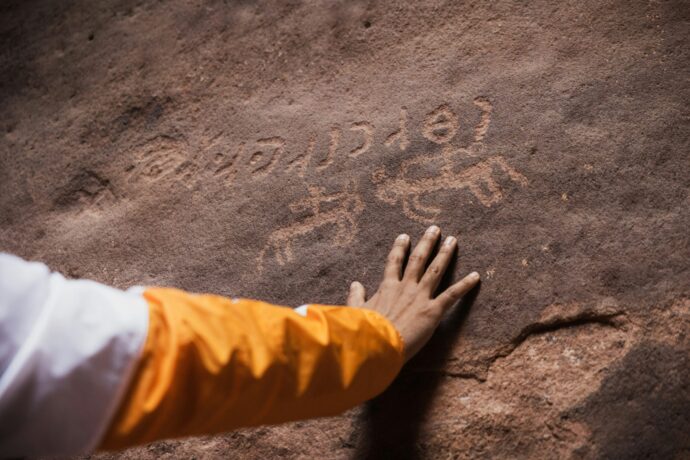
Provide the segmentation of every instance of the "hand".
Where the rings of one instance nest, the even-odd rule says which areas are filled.
[[[430,266],[425,270],[427,261],[440,236],[441,232],[437,226],[430,226],[410,256],[403,274],[403,265],[410,246],[410,238],[407,234],[398,235],[385,265],[383,280],[377,291],[369,300],[365,302],[365,290],[362,284],[355,281],[351,285],[347,303],[351,306],[369,308],[385,316],[399,330],[405,345],[405,361],[409,360],[426,344],[439,324],[443,314],[447,310],[478,283],[480,276],[474,271],[441,293],[435,299],[433,296],[448,266],[457,246],[457,240],[453,237],[447,237]]]

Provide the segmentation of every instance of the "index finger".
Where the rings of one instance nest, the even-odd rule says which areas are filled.
[[[458,301],[478,283],[480,279],[478,272],[472,272],[461,280],[447,288],[447,289],[437,296],[433,303],[437,304],[444,312]]]

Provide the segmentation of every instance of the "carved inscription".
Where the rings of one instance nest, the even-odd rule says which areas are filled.
[[[364,119],[333,125],[325,132],[311,134],[301,146],[281,136],[267,136],[235,143],[233,148],[227,148],[229,141],[221,132],[209,141],[196,147],[207,163],[201,169],[190,157],[190,148],[185,143],[170,137],[157,137],[135,148],[132,153],[132,165],[128,170],[133,179],[148,182],[169,178],[190,188],[199,182],[200,171],[228,186],[247,180],[264,180],[280,174],[293,175],[303,179],[317,180],[338,162],[367,160],[367,154],[378,147],[402,154],[406,151],[415,135],[427,140],[429,150],[425,153],[404,159],[395,172],[380,168],[371,174],[376,198],[391,205],[400,205],[407,218],[426,224],[434,223],[442,211],[437,197],[442,193],[468,191],[481,206],[493,207],[504,198],[508,179],[519,186],[528,186],[528,179],[510,165],[505,156],[486,154],[485,141],[492,121],[493,105],[486,97],[476,97],[473,102],[478,111],[479,118],[471,132],[471,140],[464,145],[458,145],[458,134],[464,125],[449,103],[441,104],[429,111],[415,124],[411,122],[407,108],[403,106],[395,116],[395,128],[390,128],[376,136],[377,128],[371,121]],[[364,210],[364,203],[354,183],[350,183],[344,190],[327,193],[324,188],[307,184],[308,196],[287,206],[296,215],[295,222],[271,232],[258,258],[260,268],[271,255],[281,266],[294,259],[295,245],[305,236],[322,228],[333,227],[333,246],[344,247],[352,242],[358,230],[357,220]]]
[[[445,144],[450,142],[458,131],[459,123],[457,116],[450,108],[447,104],[443,104],[427,115],[424,122],[423,131],[423,136],[432,142],[439,144]]]
[[[213,160],[213,174],[227,183],[232,183],[235,179],[238,171],[237,164],[238,158],[242,156],[245,150],[245,143],[240,143],[236,152],[229,154],[219,152],[214,155]]]
[[[493,107],[489,100],[483,97],[479,97],[474,99],[474,104],[481,109],[481,118],[474,130],[474,144],[481,144],[486,136],[490,124]]]
[[[354,131],[358,131],[362,132],[363,137],[363,141],[361,145],[357,147],[350,152],[350,156],[354,158],[359,156],[368,151],[371,147],[373,140],[374,126],[370,123],[365,121],[361,122],[354,123],[350,129]]]
[[[198,168],[196,164],[184,156],[185,146],[183,142],[167,136],[161,136],[150,140],[138,146],[133,150],[132,163],[128,170],[131,180],[140,180],[146,183],[155,182],[169,176],[173,176],[188,188],[192,188]]]
[[[287,168],[287,172],[291,172],[296,171],[298,175],[302,178],[304,178],[315,148],[316,143],[316,139],[313,135],[312,137],[310,137],[306,151],[303,152],[296,157],[289,161]]]
[[[405,151],[409,143],[407,132],[407,112],[405,108],[402,108],[400,112],[399,123],[399,129],[388,136],[384,142],[385,147],[391,147],[397,143],[401,151]]]
[[[434,223],[441,212],[441,208],[423,203],[423,199],[431,194],[449,190],[469,190],[483,206],[490,207],[503,198],[503,192],[495,176],[496,172],[502,172],[521,186],[527,186],[528,179],[509,165],[502,155],[492,156],[460,171],[456,171],[458,156],[473,157],[483,149],[483,142],[489,127],[491,119],[492,106],[489,101],[483,98],[476,98],[473,103],[481,109],[481,118],[474,130],[473,142],[468,147],[456,148],[450,145],[459,127],[458,118],[447,105],[442,105],[427,115],[423,128],[423,135],[432,142],[442,145],[441,156],[420,155],[402,162],[399,173],[390,178],[383,169],[375,171],[372,176],[372,181],[377,185],[376,196],[383,201],[390,204],[401,203],[404,214],[409,218],[427,224]],[[440,174],[433,177],[415,179],[413,173],[419,170],[432,169],[435,165]]]
[[[256,144],[261,148],[254,152],[250,158],[249,165],[251,166],[250,173],[257,177],[264,177],[269,175],[284,151],[285,141],[282,137],[273,137],[256,140]]]
[[[317,170],[322,170],[328,168],[332,164],[337,150],[341,135],[341,130],[337,127],[333,127],[330,131],[330,141],[327,153],[324,159],[321,160],[317,165]]]
[[[475,196],[482,205],[489,207],[503,199],[503,193],[494,175],[495,171],[503,171],[514,181],[523,186],[528,183],[526,178],[510,166],[502,156],[493,156],[455,174],[448,168],[442,168],[440,175],[434,177],[421,179],[410,179],[406,174],[413,163],[420,163],[420,159],[414,158],[402,164],[400,177],[389,178],[383,170],[377,170],[371,178],[378,185],[376,194],[379,199],[390,204],[401,202],[404,214],[411,219],[424,223],[434,223],[441,211],[439,207],[424,205],[421,201],[425,195],[441,191],[467,189]],[[432,157],[422,157],[421,162],[427,163],[437,160]]]
[[[327,133],[324,149],[321,153],[317,152],[319,136],[310,135],[304,148],[296,151],[288,151],[288,142],[284,137],[274,136],[261,138],[251,142],[241,141],[233,153],[217,152],[218,138],[224,133],[221,133],[201,149],[212,153],[208,168],[214,171],[214,176],[223,178],[228,185],[234,184],[236,179],[247,177],[255,179],[264,179],[279,171],[281,162],[283,172],[304,178],[310,169],[316,173],[324,171],[333,165],[340,155],[346,154],[348,158],[357,159],[374,148],[375,125],[369,121],[363,120],[350,123],[348,130],[353,133],[356,143],[347,146],[343,145],[344,130],[339,126],[332,126]],[[398,118],[398,129],[386,136],[383,144],[389,148],[397,148],[401,151],[405,151],[409,145],[408,116],[406,108],[401,108]],[[440,114],[433,129],[440,131],[444,128],[444,113]]]
[[[264,262],[269,253],[273,253],[278,264],[282,265],[295,259],[293,245],[302,237],[322,227],[331,226],[336,227],[332,236],[332,244],[339,247],[348,246],[354,239],[358,229],[357,218],[364,209],[364,203],[354,184],[350,184],[344,191],[327,194],[322,187],[312,186],[308,187],[309,196],[290,204],[289,209],[294,213],[309,212],[308,217],[286,227],[276,230],[269,235],[266,245],[258,257],[258,263],[259,271],[263,270]]]

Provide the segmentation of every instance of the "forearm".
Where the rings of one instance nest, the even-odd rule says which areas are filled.
[[[172,289],[149,289],[144,294],[149,306],[149,331],[140,361],[127,393],[101,445],[105,449],[116,449],[164,438],[216,433],[244,427],[336,414],[371,398],[384,390],[398,373],[403,363],[403,345],[399,334],[385,318],[370,309],[310,305],[305,317],[290,309],[244,299],[234,300],[212,295],[195,295]]]
[[[440,230],[432,225],[409,256],[410,237],[400,234],[389,254],[380,288],[367,302],[362,284],[352,283],[348,304],[362,307],[311,306],[304,317],[294,310],[255,301],[191,294],[175,289],[150,289],[142,293],[120,291],[92,282],[67,280],[43,266],[0,255],[0,330],[0,369],[0,456],[70,455],[92,451],[96,445],[103,449],[118,449],[159,439],[222,432],[237,428],[336,414],[381,393],[397,375],[403,363],[426,343],[446,311],[479,282],[479,274],[473,272],[433,297],[456,249],[456,238],[448,237],[427,270],[426,263],[439,238]]]

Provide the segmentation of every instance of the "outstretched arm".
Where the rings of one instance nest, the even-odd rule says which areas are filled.
[[[25,284],[20,295],[0,297],[0,317],[5,328],[8,316],[27,334],[16,334],[10,347],[0,347],[0,452],[6,455],[72,454],[98,448],[117,449],[164,438],[217,433],[243,427],[337,414],[379,394],[395,378],[405,360],[418,351],[432,334],[444,310],[454,303],[478,281],[476,274],[470,275],[434,299],[433,294],[455,249],[455,239],[448,240],[427,270],[426,262],[441,233],[432,227],[415,249],[403,273],[403,265],[410,246],[409,237],[399,236],[390,254],[381,286],[369,301],[365,301],[362,285],[352,284],[348,304],[364,308],[311,305],[294,310],[255,301],[193,294],[173,289],[153,288],[139,294],[116,291],[96,283],[66,280],[52,273],[43,294],[37,297],[29,294],[31,283]],[[0,260],[0,279],[12,277],[9,261],[35,266],[5,255]],[[17,306],[37,304],[31,321],[18,319]],[[73,346],[53,348],[42,345],[47,334]],[[89,284],[88,302],[83,302],[78,283]],[[98,304],[99,288],[111,296]],[[62,322],[45,321],[52,316],[62,317]],[[59,367],[67,354],[71,365]],[[34,280],[34,286],[46,283]]]

